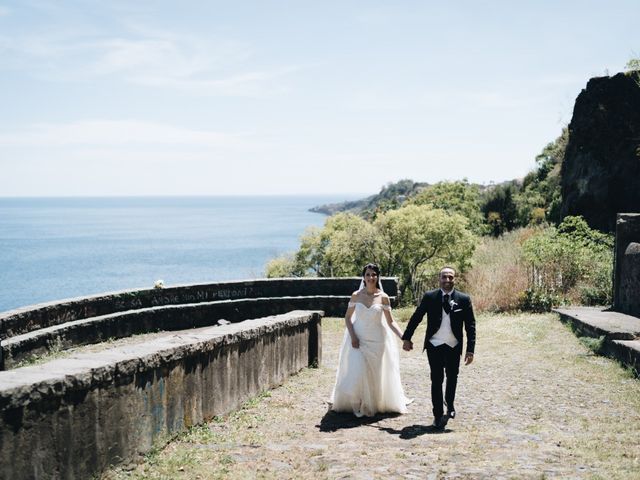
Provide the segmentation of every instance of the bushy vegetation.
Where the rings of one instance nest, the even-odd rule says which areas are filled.
[[[626,74],[634,77],[639,87],[640,87],[640,57],[634,57],[629,60],[625,66]],[[640,154],[640,148],[639,151]]]
[[[625,66],[626,71],[629,72],[640,71],[640,57],[634,57],[629,60]]]
[[[528,285],[523,303],[525,309],[537,311],[548,310],[550,306],[568,302],[589,305],[611,304],[613,252],[613,236],[590,229],[582,217],[567,216],[558,227],[549,227],[541,230],[523,244],[524,257],[527,263]]]
[[[466,179],[429,185],[406,180],[384,186],[379,195],[369,197],[360,209],[335,214],[328,218],[323,228],[308,229],[302,237],[298,251],[271,260],[266,269],[267,277],[300,276],[358,276],[364,263],[379,263],[383,275],[399,277],[402,301],[406,306],[419,299],[425,290],[437,286],[437,275],[442,265],[450,265],[458,270],[459,286],[473,294],[477,310],[497,312],[519,310],[548,311],[551,307],[570,302],[590,305],[611,303],[613,246],[612,237],[591,229],[581,217],[561,218],[560,171],[570,133],[566,127],[556,140],[548,144],[536,158],[536,167],[525,178],[487,187],[471,184]]]
[[[560,214],[561,198],[560,172],[563,159],[568,140],[568,129],[564,128],[561,134],[555,141],[548,144],[536,158],[536,168],[524,177],[523,182],[513,181],[504,183],[488,190],[483,197],[481,208],[489,231],[492,235],[498,236],[515,228],[561,222]]]
[[[482,238],[472,258],[472,267],[464,277],[464,286],[474,298],[474,306],[481,311],[502,312],[518,310],[544,312],[562,304],[607,305],[611,303],[612,283],[613,237],[589,228],[581,217],[568,217],[558,226],[518,228],[497,238],[487,236]]]
[[[468,227],[468,220],[461,215],[434,208],[429,205],[410,205],[378,214],[374,219],[369,221],[353,214],[341,213],[328,218],[323,228],[310,229],[303,235],[299,250],[294,254],[274,259],[267,266],[267,277],[313,275],[321,277],[360,275],[362,266],[369,262],[378,263],[384,276],[399,276],[402,296],[408,301],[420,293],[425,281],[437,273],[443,264],[453,265],[462,272],[468,268],[475,243],[475,236]]]

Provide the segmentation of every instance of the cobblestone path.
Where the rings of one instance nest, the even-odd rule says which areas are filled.
[[[121,469],[110,472],[104,478],[182,478],[189,479],[232,478],[352,478],[363,479],[388,478],[601,478],[640,479],[640,382],[613,361],[592,354],[554,315],[526,315],[518,316],[481,316],[478,321],[478,341],[473,365],[461,366],[457,397],[457,418],[451,421],[444,432],[434,432],[429,426],[431,422],[427,359],[419,350],[401,353],[402,378],[407,395],[415,399],[408,414],[357,419],[351,415],[328,413],[326,400],[332,388],[343,327],[341,319],[323,319],[323,361],[320,368],[304,370],[282,386],[247,403],[241,410],[182,436],[129,472]],[[419,345],[424,337],[424,324],[413,337]]]

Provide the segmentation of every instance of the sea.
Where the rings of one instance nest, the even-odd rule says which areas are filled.
[[[0,312],[39,303],[107,292],[153,287],[157,280],[162,280],[165,286],[260,278],[264,277],[266,264],[270,259],[298,248],[300,237],[308,227],[323,226],[326,216],[308,211],[313,206],[358,198],[354,196],[326,196],[141,197],[112,197],[0,198]]]

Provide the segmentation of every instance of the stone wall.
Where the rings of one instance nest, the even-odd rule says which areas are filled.
[[[154,332],[184,330],[216,325],[222,320],[234,323],[254,318],[285,313],[294,310],[320,310],[331,316],[343,316],[350,296],[302,296],[297,297],[259,298],[228,300],[181,305],[170,305],[130,310],[65,323],[15,336],[2,342],[2,349],[4,356],[4,369],[14,368],[26,360],[49,353],[51,350],[60,351],[83,345],[93,344],[138,334]]]
[[[175,286],[161,289],[148,289],[114,292],[41,304],[0,313],[0,340],[31,331],[73,321],[130,310],[134,310],[153,307],[250,298],[267,298],[287,296],[347,296],[359,286],[360,278],[288,278],[284,279],[269,279]],[[394,302],[398,294],[397,278],[382,279],[384,288]]]
[[[621,213],[617,215],[615,249],[615,264],[613,306],[614,310],[634,316],[640,317],[640,213]]]
[[[286,377],[309,365],[318,365],[321,354],[321,312],[297,312],[277,316],[171,334],[143,344],[109,349],[100,353],[80,354],[41,365],[0,372],[0,479],[84,479],[91,478],[113,464],[129,460],[151,449],[152,444],[176,432],[237,408],[246,399],[283,382]]]

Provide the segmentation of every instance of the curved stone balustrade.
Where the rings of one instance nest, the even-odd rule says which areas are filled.
[[[35,356],[45,355],[52,349],[59,351],[83,345],[92,344],[139,334],[162,331],[172,331],[216,325],[219,320],[225,320],[233,323],[262,316],[279,314],[294,310],[302,310],[311,308],[324,311],[331,315],[343,315],[348,298],[346,296],[302,296],[296,297],[261,298],[217,301],[192,304],[160,306],[109,314],[56,325],[9,338],[3,342],[4,368],[10,369]]]
[[[217,324],[221,318],[233,322],[300,309],[321,310],[331,316],[343,316],[349,293],[359,286],[360,278],[297,278],[293,279],[268,279],[180,286],[162,289],[150,289],[111,293],[54,302],[6,312],[0,316],[0,331],[7,337],[0,344],[2,350],[3,368],[8,369],[34,356],[46,354],[51,349],[59,350],[144,333],[185,329]],[[395,303],[397,296],[397,280],[383,278],[383,285]]]
[[[296,312],[226,325],[170,333],[141,344],[122,346],[95,353],[79,353],[41,365],[0,372],[0,479],[92,479],[111,465],[131,460],[151,449],[153,445],[188,427],[234,410],[250,397],[282,383],[287,377],[307,366],[317,365],[320,360],[320,312]]]
[[[148,451],[154,443],[184,429],[235,409],[250,397],[281,383],[290,375],[307,366],[317,366],[321,359],[321,320],[323,313],[343,316],[350,293],[358,286],[360,278],[336,279],[279,279],[197,285],[106,294],[38,305],[3,313],[0,317],[0,329],[8,366],[34,353],[45,352],[52,343],[63,348],[141,333],[164,331],[152,339],[131,340],[129,344],[92,353],[69,353],[67,358],[0,372],[0,478],[71,479],[90,478],[112,465]],[[395,304],[397,300],[397,279],[383,279],[383,285]],[[223,318],[232,323],[218,325]]]
[[[158,289],[152,288],[109,293],[45,303],[0,313],[0,339],[22,334],[35,330],[73,321],[125,311],[159,306],[187,304],[245,298],[266,298],[286,296],[343,296],[349,294],[359,286],[360,278],[297,278],[263,279],[177,286]],[[397,278],[382,278],[384,290],[395,300],[397,296]]]

